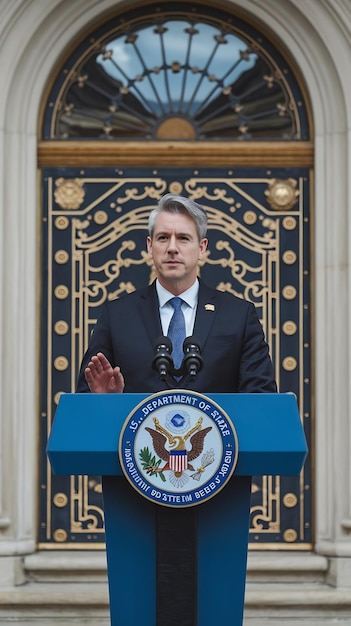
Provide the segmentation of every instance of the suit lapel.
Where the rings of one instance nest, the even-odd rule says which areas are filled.
[[[144,325],[152,346],[154,346],[155,341],[159,336],[163,335],[159,312],[159,306],[155,284],[155,282],[144,290],[141,291],[138,306],[139,311],[142,322]]]
[[[198,303],[193,333],[195,337],[199,339],[202,348],[205,344],[216,315],[216,308],[217,294],[216,290],[209,287],[200,281]]]

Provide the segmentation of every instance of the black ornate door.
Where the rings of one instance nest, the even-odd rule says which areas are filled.
[[[160,196],[169,191],[190,197],[203,205],[209,215],[209,250],[200,268],[202,278],[213,286],[251,300],[257,308],[270,346],[280,392],[293,391],[297,397],[309,445],[311,441],[310,344],[310,215],[310,172],[307,168],[183,169],[127,168],[44,168],[43,173],[43,263],[41,397],[41,449],[40,548],[99,548],[104,540],[100,477],[53,477],[45,455],[45,446],[60,393],[74,391],[78,367],[101,306],[106,298],[114,298],[137,289],[153,280],[153,268],[147,255],[145,244],[148,216]],[[253,482],[250,539],[252,548],[307,549],[311,547],[311,458],[299,478],[271,477],[255,478]]]

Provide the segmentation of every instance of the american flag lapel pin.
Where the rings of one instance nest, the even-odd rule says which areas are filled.
[[[205,304],[205,310],[208,311],[215,311],[215,306],[212,304]]]

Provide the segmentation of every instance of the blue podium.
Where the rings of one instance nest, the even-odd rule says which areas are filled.
[[[130,623],[146,626],[165,626],[165,620],[158,615],[158,588],[163,582],[157,574],[157,554],[158,550],[156,527],[157,509],[167,508],[169,521],[178,511],[152,503],[134,490],[124,476],[119,462],[118,443],[121,430],[127,417],[139,403],[147,399],[147,394],[63,394],[60,399],[47,447],[47,453],[54,473],[62,475],[102,475],[111,621],[112,626],[125,626]],[[211,499],[190,509],[196,509],[196,544],[194,554],[196,573],[196,586],[191,588],[196,606],[194,615],[182,621],[190,626],[212,626],[216,624],[242,626],[245,588],[251,488],[251,477],[261,475],[299,475],[308,451],[295,396],[291,394],[206,394],[232,419],[238,439],[238,457],[234,474],[222,490]],[[169,625],[178,622],[176,607],[178,599],[170,587],[168,600],[169,606]],[[174,545],[176,551],[182,546]]]

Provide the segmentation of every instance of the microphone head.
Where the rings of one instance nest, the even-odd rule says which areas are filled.
[[[154,349],[155,351],[159,351],[161,349],[165,349],[167,353],[168,352],[172,352],[172,343],[170,339],[166,336],[160,336],[155,340],[154,345]]]
[[[201,344],[199,340],[193,335],[192,336],[186,337],[183,343],[183,352],[188,352],[192,350],[198,351],[201,352]]]
[[[198,372],[202,369],[203,365],[203,360],[201,354],[201,345],[199,340],[194,336],[189,336],[184,340],[183,345],[184,358],[183,361],[184,366],[188,373],[190,380],[195,380]]]
[[[165,336],[159,336],[154,343],[154,356],[152,362],[152,368],[158,372],[161,380],[167,380],[169,370],[173,368],[173,361],[171,355],[172,348],[172,344],[169,338]]]

